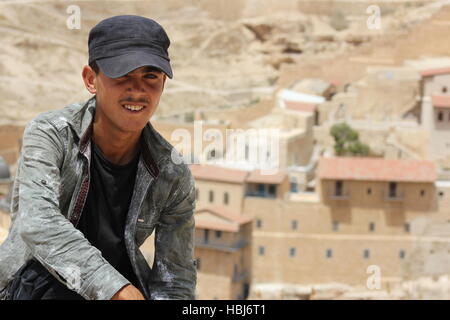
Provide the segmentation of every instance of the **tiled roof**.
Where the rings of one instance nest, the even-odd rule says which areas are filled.
[[[230,232],[238,232],[239,230],[239,225],[235,224],[236,223],[231,223],[219,221],[215,221],[211,220],[206,217],[202,216],[196,216],[195,219],[195,227],[199,229],[203,229],[219,231]]]
[[[306,103],[291,101],[284,101],[286,109],[290,110],[299,111],[314,112],[316,109],[317,108],[316,104]]]
[[[196,228],[225,231],[232,232],[238,232],[240,225],[252,222],[252,218],[245,216],[235,214],[223,207],[215,206],[213,207],[207,207],[198,209],[194,215]]]
[[[422,77],[435,76],[435,75],[446,74],[450,74],[450,67],[445,67],[447,68],[438,68],[423,70],[420,73]]]
[[[242,184],[246,182],[251,183],[256,183],[279,184],[283,182],[287,175],[287,173],[281,169],[275,174],[271,174],[263,175],[260,170],[247,171],[227,168],[210,165],[191,165],[190,168],[191,172],[195,179],[200,180],[204,180],[221,182],[238,183]]]
[[[251,172],[250,173],[248,177],[247,176],[246,182],[250,183],[254,183],[275,184],[280,184],[285,180],[287,176],[286,172],[282,170],[277,170],[279,171],[275,174],[271,174],[263,175],[260,170],[255,170]]]
[[[352,180],[381,181],[416,182],[434,182],[437,178],[437,173],[434,165],[431,161],[421,160],[397,159],[363,158],[337,157],[335,158],[321,158],[319,162],[319,179],[326,179]]]
[[[432,104],[434,107],[449,108],[450,108],[450,96],[444,96],[441,95],[437,96],[432,96]]]
[[[190,168],[191,172],[195,179],[216,181],[234,183],[244,183],[248,172],[246,171],[226,168],[209,165],[191,165]]]

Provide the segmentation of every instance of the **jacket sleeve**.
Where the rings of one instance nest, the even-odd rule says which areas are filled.
[[[152,286],[151,299],[194,299],[197,276],[195,262],[193,258],[194,250],[194,232],[195,224],[194,220],[195,194],[194,180],[188,167],[184,164],[180,166],[184,169],[170,192],[166,207],[162,212],[155,231],[155,256],[152,271]]]
[[[60,281],[86,299],[109,299],[121,288],[129,282],[103,258],[100,251],[89,243],[82,233],[74,227],[59,209],[59,192],[61,187],[60,172],[64,155],[61,134],[56,127],[46,120],[35,119],[25,129],[21,156],[16,177],[19,187],[19,202],[16,221],[20,235],[34,257],[44,266]]]

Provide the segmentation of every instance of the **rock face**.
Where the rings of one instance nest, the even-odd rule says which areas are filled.
[[[385,284],[382,288],[378,289],[370,290],[362,286],[351,286],[339,283],[332,283],[301,285],[274,283],[257,284],[252,286],[251,292],[249,298],[251,300],[320,300],[409,300],[413,299],[434,300],[448,300],[450,297],[450,281],[448,275],[442,275],[435,277],[420,277],[409,280],[391,282]]]
[[[156,115],[169,115],[198,108],[232,106],[242,106],[257,98],[253,96],[246,100],[235,101],[229,98],[234,91],[262,87],[275,86],[285,64],[294,66],[300,61],[341,54],[370,40],[373,36],[405,29],[409,25],[415,24],[427,18],[427,11],[414,15],[412,6],[407,10],[401,7],[384,17],[383,30],[375,33],[365,27],[367,13],[361,11],[357,16],[351,6],[344,5],[338,14],[324,14],[319,9],[315,15],[307,1],[286,0],[282,2],[273,0],[194,1],[168,0],[157,0],[149,2],[133,1],[115,1],[110,6],[108,1],[86,1],[70,3],[55,1],[15,3],[11,1],[0,1],[0,35],[2,42],[0,53],[0,96],[2,100],[0,107],[3,122],[26,122],[42,111],[59,108],[66,104],[87,99],[89,95],[82,84],[80,72],[87,59],[87,36],[89,31],[97,22],[106,17],[123,13],[144,15],[155,19],[165,27],[172,41],[171,53],[175,78],[167,83],[166,91]],[[70,22],[75,20],[70,5],[78,6],[80,14],[80,28],[70,29]]]

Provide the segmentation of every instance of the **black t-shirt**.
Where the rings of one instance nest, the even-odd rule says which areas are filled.
[[[101,251],[104,258],[137,288],[137,280],[132,268],[125,245],[124,236],[124,232],[127,214],[133,192],[138,162],[139,158],[139,154],[129,163],[125,165],[116,165],[107,160],[96,145],[92,142],[92,149],[90,185],[88,194],[82,214],[77,227],[85,236],[91,244]]]
[[[103,257],[126,278],[135,286],[138,287],[137,280],[127,253],[124,240],[124,232],[127,214],[133,191],[139,157],[139,152],[130,163],[123,165],[116,165],[107,160],[96,145],[92,142],[92,150],[89,192],[86,201],[80,220],[77,227],[85,236],[91,244],[101,251]],[[19,271],[11,290],[12,299],[65,299],[69,300],[83,299],[80,295],[69,289],[55,278],[37,261],[32,259]]]

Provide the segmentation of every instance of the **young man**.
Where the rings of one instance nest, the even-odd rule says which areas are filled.
[[[89,35],[89,66],[84,67],[82,74],[86,89],[95,96],[83,104],[72,104],[62,110],[46,112],[35,119],[25,128],[22,151],[13,188],[11,209],[12,223],[8,237],[0,248],[0,299],[194,299],[196,272],[193,259],[194,205],[194,183],[188,167],[171,158],[177,154],[171,145],[154,130],[149,121],[159,102],[167,76],[172,77],[168,49],[170,42],[163,28],[153,20],[137,16],[116,16],[102,21],[92,29]],[[155,229],[155,254],[153,266],[149,266],[139,248]]]

